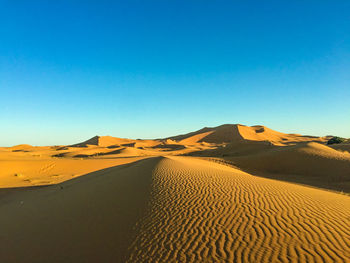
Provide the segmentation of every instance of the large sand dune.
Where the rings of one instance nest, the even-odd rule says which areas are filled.
[[[350,259],[350,197],[329,192],[252,176],[236,169],[196,158],[175,157],[157,157],[103,170],[57,185],[12,193],[0,199],[0,224],[2,228],[0,238],[0,262],[6,262],[345,262]]]
[[[320,142],[324,142],[325,138],[320,137],[308,136],[304,136],[296,134],[287,134],[275,131],[264,126],[259,125],[253,126],[247,126],[239,124],[226,124],[217,127],[209,128],[207,127],[197,131],[182,135],[174,136],[168,138],[170,139],[178,141],[185,144],[192,144],[200,142],[204,142],[220,144],[221,143],[239,143],[247,141],[264,141],[274,145],[287,145],[292,143],[305,142],[315,141]]]
[[[181,157],[172,157],[161,160],[153,175],[152,193],[147,216],[142,219],[138,235],[132,246],[129,262],[290,262],[344,262],[350,259],[350,227],[349,223],[350,203],[348,197],[271,180],[254,177],[238,170],[208,163],[204,161]]]

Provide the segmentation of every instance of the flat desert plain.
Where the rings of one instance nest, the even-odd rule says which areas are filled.
[[[228,262],[350,262],[350,144],[325,145],[329,138],[280,133],[263,126],[250,126],[226,124],[164,139],[146,140],[123,139],[109,136],[96,136],[86,141],[71,145],[47,146],[20,145],[0,148],[0,262]]]

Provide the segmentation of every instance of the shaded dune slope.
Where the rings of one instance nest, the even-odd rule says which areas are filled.
[[[350,153],[350,143],[340,143],[342,144],[338,144],[328,145],[329,147],[337,150],[342,152],[346,152]]]
[[[267,141],[251,141],[245,140],[247,141],[240,141],[229,143],[229,144],[216,147],[209,149],[201,149],[184,154],[184,155],[195,156],[217,157],[234,156],[241,156],[253,154],[279,147],[274,145]]]
[[[258,153],[244,156],[234,157],[225,157],[225,159],[231,162],[235,165],[249,172],[256,171],[277,174],[275,178],[313,185],[319,187],[332,189],[340,191],[350,192],[350,154],[346,152],[341,152],[321,144],[312,142],[300,144],[293,146],[272,148]]]
[[[105,169],[56,185],[24,191],[15,191],[4,198],[0,199],[0,223],[1,227],[0,238],[0,262],[124,262],[125,254],[129,243],[133,237],[133,229],[144,208],[149,197],[152,172],[159,159],[154,158]],[[10,191],[4,189],[0,191]]]

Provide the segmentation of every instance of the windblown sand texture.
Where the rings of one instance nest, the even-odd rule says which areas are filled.
[[[94,137],[84,142],[65,146],[37,147],[26,145],[0,148],[0,227],[0,262],[340,262],[350,262],[350,196],[320,189],[323,188],[350,193],[350,156],[347,145],[325,146],[326,138],[279,133],[263,126],[223,125],[215,128],[205,128],[196,132],[164,139],[150,140],[122,139],[108,136]]]
[[[146,217],[141,220],[137,236],[131,247],[129,262],[287,262],[344,262],[350,259],[350,203],[347,197],[281,182],[251,176],[241,171],[212,164],[204,161],[181,157],[173,157],[160,160],[154,172],[152,178],[151,198]]]

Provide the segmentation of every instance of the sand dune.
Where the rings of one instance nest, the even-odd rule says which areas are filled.
[[[350,144],[348,143],[342,143],[344,144],[339,144],[327,145],[331,148],[338,150],[338,151],[350,153]]]
[[[183,144],[192,144],[200,142],[214,143],[218,144],[223,143],[240,143],[246,141],[265,141],[270,143],[274,145],[287,145],[293,143],[316,141],[319,142],[326,142],[325,138],[316,137],[312,136],[304,136],[296,134],[287,134],[275,131],[264,126],[259,125],[255,126],[247,126],[239,124],[227,124],[211,128],[207,128],[207,127],[197,131],[182,135],[170,137],[168,138],[170,139],[178,141]]]
[[[350,196],[300,185],[302,184],[350,193],[350,156],[348,144],[325,146],[327,137],[315,137],[281,133],[262,126],[223,125],[212,128],[206,128],[187,134],[156,140],[124,139],[108,136],[96,136],[84,142],[71,145],[43,146],[20,145],[0,148],[0,245],[0,262],[211,262],[350,262]]]
[[[245,140],[247,141],[242,141],[234,142],[216,147],[214,147],[207,149],[203,149],[199,148],[198,150],[187,153],[187,155],[196,156],[210,156],[214,157],[237,156],[242,156],[252,154],[254,154],[276,148],[276,146],[267,141],[251,141]]]
[[[114,162],[106,159],[128,158],[175,155],[183,155],[217,157],[222,158],[247,171],[262,176],[291,181],[334,190],[342,191],[350,193],[350,183],[349,176],[350,172],[348,154],[348,144],[331,145],[330,148],[324,145],[328,137],[315,137],[281,133],[260,125],[254,126],[248,126],[237,124],[227,124],[212,128],[206,128],[183,135],[175,136],[169,138],[156,140],[126,139],[108,136],[96,136],[81,143],[65,146],[53,146],[37,147],[24,144],[6,148],[0,148],[0,159],[3,167],[0,171],[0,187],[16,187],[51,184],[68,180],[72,177],[96,170],[113,166]],[[61,170],[44,168],[53,164],[62,168]],[[103,159],[106,161],[92,161],[92,159]],[[307,144],[315,141],[321,144]],[[81,164],[73,161],[81,159]],[[86,169],[78,168],[82,164]],[[91,160],[90,164],[83,160]],[[96,169],[91,168],[96,164]],[[72,171],[68,171],[72,165]],[[125,159],[119,163],[124,163]]]
[[[16,145],[12,147],[11,148],[16,151],[17,150],[22,151],[20,150],[24,150],[32,147],[34,147],[28,144],[18,144],[20,145]]]
[[[252,176],[236,169],[196,158],[171,156],[152,158],[100,171],[61,184],[38,189],[13,192],[0,200],[0,224],[2,228],[0,239],[0,262],[6,262],[345,262],[350,259],[350,197],[329,192]]]
[[[341,152],[324,145],[317,143],[306,143],[293,146],[283,147],[275,147],[253,154],[243,156],[229,157],[225,157],[225,159],[242,168],[250,172],[255,172],[259,175],[271,177],[278,179],[287,180],[340,191],[350,192],[350,154],[346,152]],[[258,172],[263,172],[262,174]],[[270,173],[269,175],[265,173]]]
[[[119,146],[140,147],[151,147],[157,145],[161,143],[159,140],[136,140],[130,139],[120,138],[109,136],[95,136],[83,142],[71,145],[69,146],[72,147],[88,147],[94,145],[92,146],[106,147],[113,148],[113,146]]]
[[[349,219],[350,207],[349,197],[266,179],[258,178],[237,170],[209,164],[203,161],[180,157],[170,157],[162,160],[157,167],[153,176],[153,188],[147,216],[142,219],[138,234],[132,246],[129,262],[292,262],[344,262],[350,259]]]
[[[71,158],[78,156],[88,156],[88,154],[93,154],[114,150],[112,149],[97,147],[91,147],[83,148],[77,147],[49,146],[41,147],[25,146],[25,152],[22,147],[0,148],[0,188],[8,188],[36,186],[55,184],[95,171],[106,168],[136,161],[145,158],[141,155],[134,157],[126,156],[119,158],[105,158],[101,159],[95,158]],[[60,155],[65,158],[52,157]]]
[[[1,160],[0,184],[0,188],[7,188],[56,184],[91,172],[110,167],[124,164],[136,161],[142,159],[142,157],[136,157],[134,158],[129,158],[107,159],[100,160],[96,159],[82,159],[84,160],[76,159],[39,159],[35,160],[31,159],[27,160]]]
[[[72,145],[70,146],[77,147],[86,147],[89,145],[93,145],[105,147],[117,144],[120,144],[129,143],[133,140],[118,138],[110,136],[94,136],[86,141]]]
[[[1,227],[0,238],[0,262],[123,262],[128,245],[133,237],[133,229],[147,202],[148,198],[152,170],[157,163],[157,159],[152,159],[106,169],[57,185],[13,192],[0,200],[0,223]]]
[[[350,192],[348,149],[348,144],[331,145],[330,147],[314,144],[306,144],[314,141],[325,144],[327,137],[315,137],[281,133],[260,125],[254,126],[246,126],[238,124],[227,124],[212,128],[206,128],[183,135],[175,136],[166,139],[146,140],[123,139],[109,136],[96,136],[81,143],[70,145],[36,147],[24,144],[11,147],[0,147],[0,161],[3,167],[0,171],[0,187],[16,187],[51,184],[60,182],[85,173],[119,164],[125,163],[125,159],[118,161],[119,158],[130,158],[175,155],[183,155],[217,157],[222,158],[247,171],[262,176],[296,182],[339,191]],[[110,161],[116,158],[116,162]]]

